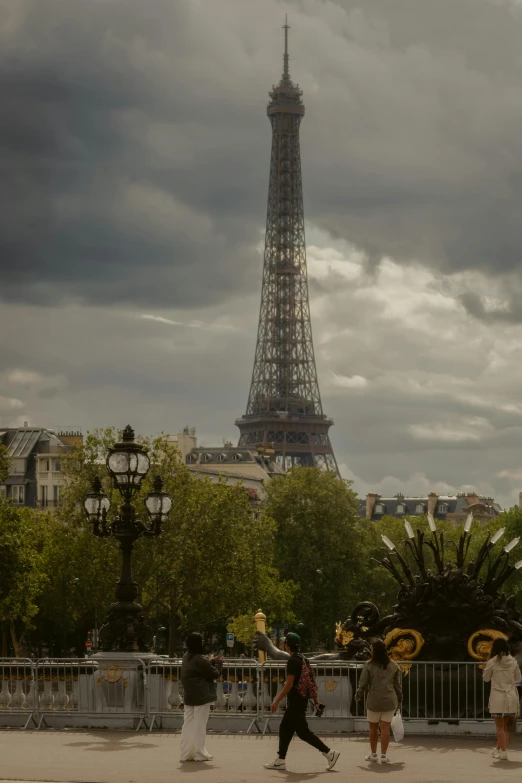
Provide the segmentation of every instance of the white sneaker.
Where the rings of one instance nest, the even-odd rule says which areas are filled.
[[[365,760],[368,761],[373,762],[377,762],[378,760],[378,754],[376,753],[371,753],[365,757]]]
[[[282,771],[286,770],[286,761],[283,759],[277,758],[271,763],[263,765],[265,769],[282,770]]]
[[[508,756],[507,751],[505,751],[499,750],[496,757],[499,760],[508,760]]]
[[[493,758],[497,758],[498,757],[498,753],[500,752],[498,748],[496,748],[492,751],[491,755]]]
[[[337,762],[340,755],[340,752],[331,749],[328,753],[323,754],[328,761],[327,770],[331,770]]]
[[[391,759],[385,754],[381,754],[381,763],[389,764],[391,763]]]

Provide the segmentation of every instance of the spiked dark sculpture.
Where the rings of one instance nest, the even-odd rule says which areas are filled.
[[[409,521],[405,523],[407,538],[402,544],[403,554],[387,536],[381,536],[388,552],[378,563],[388,570],[400,586],[397,603],[392,614],[380,619],[378,608],[366,601],[355,608],[349,620],[338,627],[337,643],[348,648],[356,640],[368,640],[376,636],[384,636],[392,657],[409,660],[419,657],[424,660],[484,660],[487,656],[493,639],[500,635],[515,641],[522,639],[522,624],[515,606],[515,595],[507,598],[499,591],[512,573],[522,567],[522,559],[511,566],[508,553],[519,543],[519,538],[514,539],[495,556],[492,551],[504,533],[504,529],[486,537],[475,560],[466,561],[472,537],[471,529],[473,518],[469,515],[458,543],[447,539],[437,530],[433,517],[429,516],[430,538],[418,529],[415,533]],[[447,557],[451,551],[452,561]]]

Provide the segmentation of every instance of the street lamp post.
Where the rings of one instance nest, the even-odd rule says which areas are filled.
[[[73,577],[68,580],[63,575],[62,580],[62,596],[63,602],[62,606],[63,610],[62,627],[62,636],[61,653],[63,658],[67,657],[66,651],[67,637],[67,619],[68,611],[67,592],[67,588],[76,586],[79,582],[79,578]]]
[[[106,463],[114,487],[121,495],[123,502],[119,508],[119,513],[110,522],[107,517],[111,502],[103,492],[100,479],[96,477],[93,482],[92,491],[85,497],[84,506],[87,517],[92,526],[94,535],[101,537],[111,536],[119,542],[122,559],[120,577],[115,590],[116,602],[111,605],[106,623],[99,630],[99,649],[103,652],[123,652],[134,653],[149,652],[152,645],[152,635],[143,613],[143,607],[137,602],[138,586],[132,576],[132,551],[135,543],[141,536],[152,537],[161,534],[161,526],[168,518],[172,503],[171,498],[164,492],[161,478],[157,476],[154,481],[153,491],[146,496],[145,503],[150,520],[147,524],[137,518],[132,499],[140,492],[142,482],[150,469],[150,461],[141,444],[135,442],[133,429],[127,425],[122,434],[122,440],[109,450]]]

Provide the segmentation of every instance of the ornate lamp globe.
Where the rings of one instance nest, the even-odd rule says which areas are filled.
[[[172,501],[169,495],[163,491],[163,482],[160,476],[156,476],[153,486],[153,491],[149,493],[145,499],[145,504],[152,523],[159,529],[162,523],[166,521],[172,506]]]
[[[150,467],[150,461],[142,446],[134,441],[135,434],[132,428],[128,425],[122,432],[122,440],[114,445],[109,451],[106,464],[114,483],[115,487],[123,492],[133,492],[139,490],[140,486]]]
[[[84,501],[84,508],[89,522],[95,526],[99,526],[100,522],[104,519],[110,507],[110,502],[107,496],[103,493],[100,479],[96,476],[93,481],[92,486],[92,492],[87,495]]]

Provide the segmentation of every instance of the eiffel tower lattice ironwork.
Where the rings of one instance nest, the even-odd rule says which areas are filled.
[[[288,24],[284,23],[285,45],[283,75],[278,85],[273,87],[267,111],[272,127],[272,144],[261,304],[253,372],[246,413],[236,424],[240,430],[239,446],[271,446],[274,450],[277,461],[287,468],[297,464],[317,467],[339,473],[328,432],[333,422],[323,412],[315,363],[309,305],[299,135],[300,123],[305,112],[301,90],[289,79]]]

